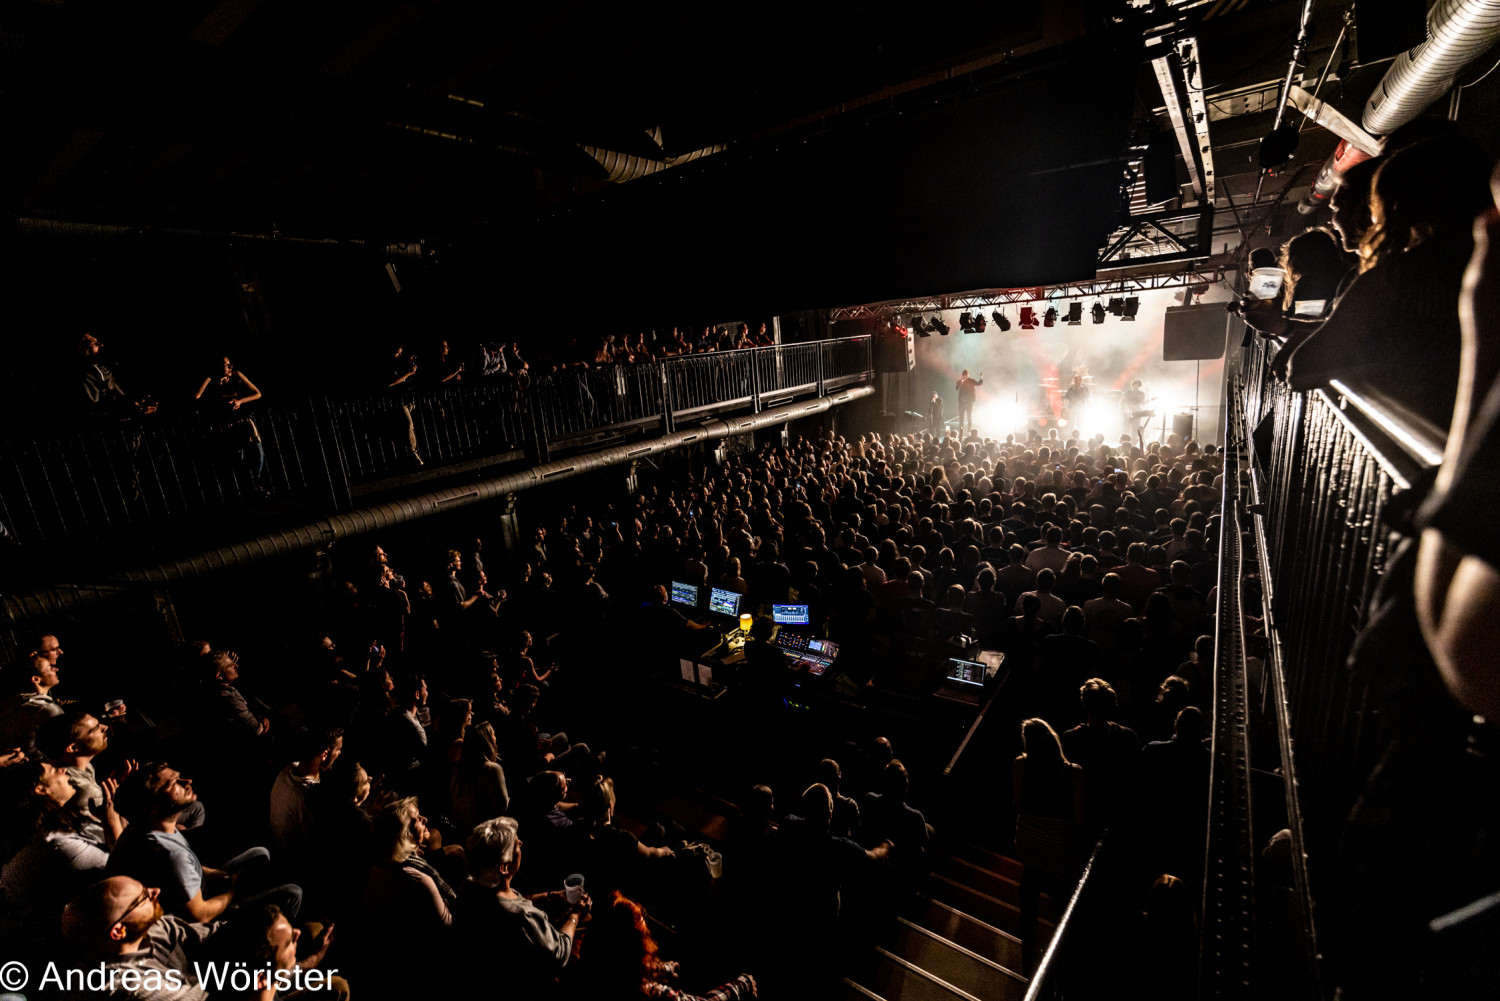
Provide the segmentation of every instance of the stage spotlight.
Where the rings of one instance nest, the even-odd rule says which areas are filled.
[[[967,334],[975,332],[975,325],[973,315],[966,311],[961,314],[959,322],[961,332]]]
[[[996,308],[991,315],[993,320],[1002,332],[1011,330],[1011,322],[1008,318],[1005,313]]]
[[[1022,307],[1020,311],[1020,325],[1023,330],[1030,330],[1035,329],[1038,324],[1037,318],[1033,307]]]
[[[1135,321],[1139,306],[1139,298],[1133,296],[1125,298],[1123,305],[1123,313],[1122,320]]]
[[[987,330],[988,321],[982,313],[978,313],[974,316],[972,333],[983,333]]]
[[[1120,297],[1113,297],[1109,300],[1108,309],[1109,313],[1118,317],[1123,315],[1124,309],[1124,299]]]
[[[911,329],[915,332],[918,337],[926,338],[931,336],[930,332],[928,331],[923,317],[916,316],[911,318]]]
[[[1095,324],[1101,324],[1105,321],[1106,309],[1102,302],[1096,301],[1091,308],[1092,319]]]
[[[933,317],[929,322],[930,328],[940,335],[945,336],[949,335],[951,331],[951,326],[943,322],[937,317]]]
[[[1049,306],[1045,312],[1043,318],[1044,327],[1054,327],[1058,316],[1057,308]]]
[[[1068,310],[1066,316],[1066,321],[1068,325],[1080,325],[1082,321],[1082,306],[1081,302],[1073,301],[1068,304]]]

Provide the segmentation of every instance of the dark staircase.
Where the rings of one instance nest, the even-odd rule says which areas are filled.
[[[870,953],[856,958],[843,982],[843,999],[853,1001],[1021,1001],[1027,989],[1027,979],[1021,975],[1020,908],[1021,863],[973,844],[959,845],[936,865],[924,888]],[[1044,918],[1041,922],[1042,938],[1050,936],[1052,924]],[[1041,909],[1046,916],[1049,902],[1044,896]]]

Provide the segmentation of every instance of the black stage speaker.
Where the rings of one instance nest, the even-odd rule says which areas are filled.
[[[1428,4],[1425,0],[1356,0],[1355,7],[1358,56],[1360,63],[1368,63],[1395,56],[1426,41],[1426,16]]]
[[[1219,358],[1224,354],[1228,317],[1224,302],[1198,305],[1167,307],[1163,333],[1163,361],[1206,360]]]
[[[915,365],[914,338],[910,334],[886,333],[874,334],[873,343],[874,367],[878,373],[899,373],[912,371]]]
[[[1172,420],[1172,433],[1176,434],[1180,439],[1185,440],[1192,438],[1195,416],[1192,412],[1174,414]]]

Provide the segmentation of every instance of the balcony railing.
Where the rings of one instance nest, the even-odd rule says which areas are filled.
[[[866,336],[679,357],[643,364],[569,368],[532,375],[529,385],[507,377],[478,380],[428,392],[400,392],[353,398],[314,397],[287,404],[247,407],[227,423],[194,413],[102,421],[60,432],[13,427],[0,443],[0,520],[29,552],[199,525],[212,528],[213,520],[348,510],[360,494],[401,485],[403,476],[435,476],[515,460],[544,461],[551,450],[586,447],[600,439],[660,430],[721,411],[755,409],[803,396],[818,396],[873,377],[872,341]]]
[[[1290,831],[1295,903],[1270,920],[1293,923],[1302,947],[1257,961],[1299,971],[1305,997],[1318,997],[1318,931],[1314,903],[1330,890],[1341,826],[1376,761],[1379,725],[1372,709],[1370,681],[1346,666],[1357,635],[1366,625],[1393,545],[1388,516],[1392,500],[1442,459],[1442,432],[1397,406],[1371,388],[1335,382],[1325,389],[1296,393],[1270,375],[1269,358],[1274,346],[1257,339],[1229,387],[1231,405],[1225,431],[1226,459],[1240,458],[1239,477],[1226,464],[1215,725],[1214,815],[1211,821],[1205,940],[1226,947],[1204,957],[1205,993],[1231,989],[1257,974],[1233,957],[1235,928],[1249,928],[1248,908],[1258,849],[1250,824],[1254,782],[1275,781],[1281,795],[1254,805],[1258,834],[1282,825]],[[1241,613],[1264,619],[1261,635],[1239,632]],[[1242,583],[1257,577],[1259,591]]]

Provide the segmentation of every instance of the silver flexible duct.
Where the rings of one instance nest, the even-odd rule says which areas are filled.
[[[220,571],[242,567],[480,503],[501,499],[535,486],[678,449],[698,442],[723,438],[814,415],[874,394],[874,386],[860,385],[817,399],[770,408],[757,414],[716,419],[654,439],[611,448],[401,500],[368,507],[175,560],[129,570],[100,585],[63,586],[0,596],[0,610],[11,627],[76,609],[117,593],[121,586],[169,586]]]

